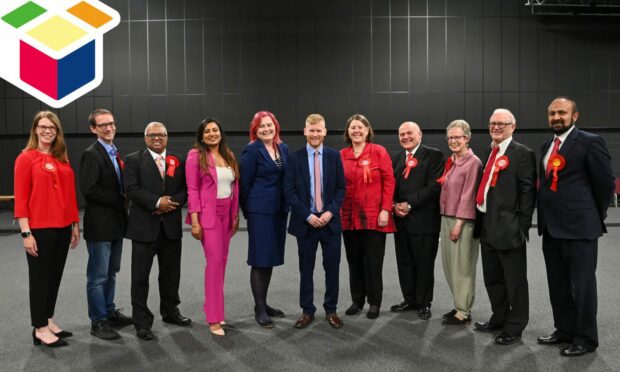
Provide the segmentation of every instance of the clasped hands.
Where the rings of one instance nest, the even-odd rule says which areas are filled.
[[[395,203],[393,207],[394,213],[397,217],[404,217],[409,213],[411,209],[409,207],[407,202],[398,202],[400,203]]]
[[[315,214],[311,214],[310,217],[307,222],[313,227],[315,228],[319,228],[325,226],[332,219],[333,215],[330,211],[326,211],[322,213],[320,217],[316,216]]]
[[[158,209],[154,212],[154,214],[159,215],[166,213],[171,212],[175,210],[179,207],[179,203],[177,202],[172,201],[171,197],[169,196],[164,195],[159,198],[159,205]]]

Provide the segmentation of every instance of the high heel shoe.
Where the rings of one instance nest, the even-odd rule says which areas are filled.
[[[225,336],[225,332],[221,325],[218,323],[214,323],[216,324],[210,324],[209,326],[209,330],[211,334],[218,336]]]
[[[48,347],[59,347],[68,346],[67,342],[59,338],[54,342],[52,343],[46,343],[44,342],[40,339],[36,337],[36,332],[33,328],[32,335],[34,345],[38,346],[42,344]]]
[[[73,333],[68,331],[61,330],[60,332],[54,333],[54,335],[60,338],[65,338],[72,337],[73,335]]]

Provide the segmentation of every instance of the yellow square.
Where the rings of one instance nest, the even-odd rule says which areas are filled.
[[[53,17],[30,30],[27,34],[54,50],[59,51],[68,46],[87,34],[87,32],[63,18],[59,16],[53,16]]]

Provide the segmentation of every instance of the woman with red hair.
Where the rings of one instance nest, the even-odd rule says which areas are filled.
[[[260,327],[269,328],[274,326],[271,317],[284,317],[283,311],[267,306],[266,299],[273,267],[284,264],[284,250],[288,209],[282,191],[283,174],[287,164],[288,148],[279,138],[280,126],[274,115],[267,111],[260,111],[255,114],[250,124],[250,142],[243,150],[240,163],[240,205],[247,222],[249,246],[247,263],[251,266],[250,282],[255,303],[255,318]]]

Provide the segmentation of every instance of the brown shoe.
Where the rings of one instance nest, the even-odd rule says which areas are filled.
[[[302,315],[296,322],[294,326],[295,328],[300,329],[306,328],[314,319],[314,315],[302,314]]]
[[[331,327],[335,329],[339,329],[343,327],[343,323],[336,313],[331,313],[326,315],[326,319],[330,326]]]

